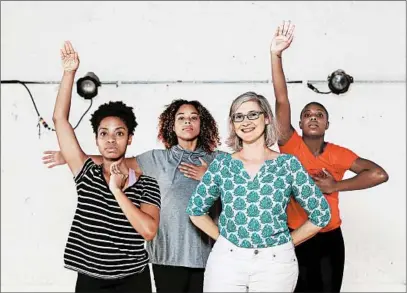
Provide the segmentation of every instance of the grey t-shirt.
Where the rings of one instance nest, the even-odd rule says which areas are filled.
[[[219,152],[207,153],[200,148],[195,151],[189,151],[183,149],[178,145],[164,151],[159,149],[148,151],[137,156],[136,159],[141,169],[144,174],[155,178],[158,182],[161,193],[161,199],[160,222],[158,231],[156,237],[151,241],[147,242],[147,250],[150,256],[150,259],[153,264],[163,265],[180,266],[192,268],[205,268],[207,260],[213,244],[213,240],[192,223],[186,211],[189,200],[199,181],[185,177],[179,170],[178,167],[181,162],[191,163],[197,165],[201,165],[199,158],[201,158],[209,165]],[[212,207],[210,214],[213,217],[218,217],[214,213],[220,213],[219,202]]]

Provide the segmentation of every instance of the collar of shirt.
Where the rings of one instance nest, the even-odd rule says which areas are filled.
[[[177,170],[180,163],[183,162],[200,166],[201,164],[199,158],[203,158],[207,153],[200,147],[199,147],[194,151],[187,150],[178,145],[174,145],[170,150],[172,154],[177,162],[176,166],[175,166],[173,175],[172,180],[173,181],[175,177],[176,171]]]

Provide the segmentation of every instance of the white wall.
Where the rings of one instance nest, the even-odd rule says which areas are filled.
[[[64,40],[71,40],[82,58],[78,78],[88,71],[93,71],[103,80],[210,80],[269,79],[269,44],[275,28],[284,19],[290,19],[297,24],[295,41],[285,56],[285,71],[289,80],[325,80],[329,73],[342,67],[357,80],[405,80],[406,2],[251,2],[191,2],[181,3],[145,2],[1,2],[1,79],[40,80],[59,80],[62,73],[59,61],[59,49]],[[370,190],[342,193],[340,198],[346,249],[346,261],[343,291],[406,291],[406,234],[405,142],[406,138],[405,83],[355,83],[346,95],[317,95],[302,84],[290,85],[289,90],[293,111],[293,124],[297,127],[298,116],[303,105],[312,100],[320,101],[330,110],[331,126],[327,133],[327,140],[348,147],[361,156],[377,162],[389,172],[390,181]],[[66,167],[47,169],[41,163],[42,151],[57,148],[55,133],[42,129],[38,138],[37,117],[28,94],[22,85],[1,85],[1,202],[1,291],[73,291],[76,274],[63,268],[63,251],[76,204],[75,190],[71,174]],[[174,98],[197,99],[207,106],[218,121],[223,142],[227,135],[226,119],[230,102],[239,94],[252,89],[263,94],[275,103],[271,84],[228,84],[210,85],[166,84],[160,85],[103,85],[90,112],[109,100],[121,100],[133,106],[139,123],[129,154],[136,154],[155,147],[162,147],[156,140],[158,114]],[[58,85],[29,85],[41,115],[52,125],[52,112]],[[76,132],[84,152],[97,153],[88,113]],[[70,121],[75,124],[89,103],[74,94]],[[327,89],[326,84],[317,84],[322,91]]]

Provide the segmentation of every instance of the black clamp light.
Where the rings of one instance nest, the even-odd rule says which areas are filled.
[[[353,83],[353,77],[347,74],[344,70],[339,69],[335,71],[329,76],[328,77],[328,85],[332,93],[339,95],[340,94],[347,92],[349,88],[351,83]]]
[[[317,93],[322,94],[326,94],[333,93],[338,95],[347,92],[350,86],[350,84],[354,82],[353,77],[347,74],[344,70],[338,69],[328,76],[328,86],[330,90],[329,92],[321,92],[310,83],[307,83],[307,86],[312,90]]]
[[[98,77],[92,72],[88,72],[85,76],[77,80],[77,93],[82,97],[85,99],[91,99],[98,95],[98,87],[102,85]]]

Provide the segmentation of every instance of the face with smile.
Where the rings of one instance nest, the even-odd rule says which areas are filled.
[[[319,106],[315,104],[311,104],[305,108],[302,112],[300,121],[299,125],[303,132],[303,135],[311,137],[320,137],[324,136],[325,132],[329,127],[329,124],[327,114],[325,110]]]
[[[232,116],[233,126],[237,136],[245,143],[251,143],[256,142],[259,138],[264,137],[264,133],[266,125],[269,124],[269,120],[265,117],[263,112],[259,104],[255,101],[248,101],[243,103],[237,108],[235,112]]]
[[[201,123],[199,114],[197,109],[193,105],[187,104],[183,104],[178,110],[175,115],[174,125],[173,129],[179,141],[181,140],[186,141],[192,141],[198,138],[200,133],[200,129]]]
[[[104,158],[110,160],[114,161],[118,160],[124,156],[128,145],[130,145],[132,140],[132,135],[129,135],[127,126],[120,118],[111,116],[105,118],[101,121],[97,132],[96,143],[101,154]]]

